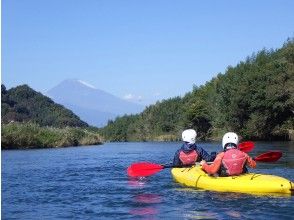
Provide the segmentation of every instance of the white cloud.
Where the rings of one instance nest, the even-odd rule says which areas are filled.
[[[125,95],[124,94],[123,99],[130,101],[138,101],[136,102],[140,101],[139,102],[143,100],[141,99],[143,99],[141,95],[137,95],[131,94],[130,93]]]
[[[134,99],[134,95],[130,94],[126,94],[123,98],[127,100],[129,100]]]

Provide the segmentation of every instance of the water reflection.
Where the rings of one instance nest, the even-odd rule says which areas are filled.
[[[140,190],[140,192],[136,192],[136,193],[133,197],[133,208],[132,206],[129,212],[132,216],[139,217],[137,216],[143,217],[146,219],[154,219],[159,212],[159,207],[156,205],[162,203],[162,198],[159,194],[149,193],[142,193],[141,190],[145,185],[147,181],[147,178],[130,178],[128,181],[128,185],[132,187],[133,188]]]
[[[158,209],[151,207],[144,207],[142,208],[134,208],[130,210],[130,214],[132,215],[139,216],[147,216],[147,214],[149,218],[151,214],[152,215],[158,214]]]
[[[184,214],[184,218],[187,219],[219,219],[219,216],[215,213],[207,211],[189,211],[188,213]]]
[[[145,177],[141,177],[137,178],[129,178],[128,181],[128,186],[132,187],[133,188],[144,188],[144,186],[146,183],[147,182],[147,178]]]
[[[237,218],[241,218],[241,213],[238,211],[231,210],[226,212],[225,213],[230,217]]]
[[[157,194],[153,194],[149,193],[150,194],[140,194],[135,196],[134,199],[136,203],[152,204],[161,203],[162,201],[162,200],[161,196]]]
[[[148,217],[148,219],[153,219],[159,212],[159,208],[155,205],[162,202],[162,200],[161,196],[157,194],[147,193],[140,193],[142,194],[135,195],[133,198],[134,206],[136,206],[129,211],[130,214],[136,216],[141,216]]]

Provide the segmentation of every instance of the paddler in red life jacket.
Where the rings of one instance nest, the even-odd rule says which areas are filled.
[[[173,166],[183,166],[194,165],[196,162],[200,162],[201,160],[212,161],[214,160],[216,156],[216,152],[213,152],[211,155],[206,152],[203,148],[199,147],[197,147],[195,143],[197,134],[195,130],[191,129],[187,129],[182,132],[182,139],[184,142],[180,149],[176,151],[173,162]]]
[[[256,163],[248,154],[243,152],[238,149],[238,134],[231,132],[227,132],[223,137],[222,142],[222,146],[224,151],[218,154],[212,164],[210,165],[207,164],[206,161],[201,161],[200,164],[205,172],[212,175],[218,174],[220,176],[230,176],[239,175],[247,172],[246,164],[252,168],[256,168]]]

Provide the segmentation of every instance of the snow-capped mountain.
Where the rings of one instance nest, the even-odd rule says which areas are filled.
[[[69,79],[65,80],[53,88],[48,91],[47,94],[50,97],[56,102],[63,105],[71,110],[90,125],[94,125],[100,127],[106,125],[108,120],[113,119],[117,116],[127,114],[134,114],[143,111],[144,106],[130,102],[115,96],[102,90],[96,88],[88,83],[81,80]]]

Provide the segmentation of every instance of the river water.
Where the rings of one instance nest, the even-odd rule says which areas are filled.
[[[294,196],[263,196],[234,193],[223,193],[198,190],[184,187],[173,181],[169,169],[165,169],[157,174],[141,180],[130,180],[126,174],[126,169],[132,162],[147,161],[164,164],[172,161],[175,152],[181,143],[136,142],[134,143],[107,143],[103,145],[62,148],[56,149],[24,150],[2,151],[2,219],[294,219]],[[283,156],[277,163],[259,163],[255,172],[278,175],[294,181],[294,142],[257,142],[255,149],[249,154],[254,156],[269,150],[279,150],[283,151]],[[209,152],[221,150],[219,143],[200,142],[198,145],[204,148]]]

